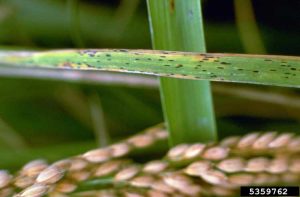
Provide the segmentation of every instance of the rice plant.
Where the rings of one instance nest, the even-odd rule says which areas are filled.
[[[206,28],[204,11],[209,10],[210,1],[188,0],[172,0],[122,1],[118,4],[111,2],[99,5],[100,15],[92,2],[75,1],[57,2],[28,0],[29,7],[20,1],[6,0],[0,3],[0,28],[3,21],[9,24],[5,28],[9,29],[14,20],[18,19],[16,24],[26,24],[20,32],[11,33],[12,37],[19,36],[18,44],[27,43],[23,49],[0,47],[0,92],[0,129],[0,196],[38,197],[47,196],[150,196],[239,196],[240,186],[287,186],[298,185],[300,181],[300,149],[299,122],[282,123],[289,117],[299,120],[299,112],[300,59],[295,52],[289,55],[246,54],[242,51],[207,52],[206,36],[219,42],[217,36],[210,37],[215,31],[203,32]],[[246,52],[264,54],[267,50],[254,11],[255,5],[248,1],[234,0],[234,6],[236,23]],[[66,35],[63,31],[54,31],[54,27],[69,28],[71,45],[61,43],[59,49],[51,49],[51,39],[57,41]],[[48,21],[50,28],[41,23],[37,17],[40,13],[31,7],[45,9],[44,20]],[[100,43],[109,43],[109,50],[95,43],[94,31],[98,34]],[[0,36],[0,43],[15,42],[16,38],[10,38],[6,32],[5,37]],[[44,45],[34,44],[42,34],[47,49],[39,49]],[[146,45],[141,37],[151,39],[153,49]],[[146,28],[144,22],[148,17],[150,30]],[[242,100],[252,100],[253,107]],[[12,14],[15,7],[23,11]],[[90,20],[98,17],[102,19],[94,23]],[[21,117],[12,125],[14,116]],[[34,24],[37,32],[32,39]],[[106,28],[97,29],[93,23]],[[229,118],[239,116],[233,123]],[[135,27],[141,27],[140,32],[135,31]],[[213,109],[213,97],[216,104]],[[257,117],[253,123],[252,116]],[[225,45],[227,40],[221,39]],[[61,20],[55,20],[58,15]]]

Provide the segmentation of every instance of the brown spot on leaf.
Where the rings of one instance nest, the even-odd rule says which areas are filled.
[[[170,8],[171,12],[174,12],[175,8],[175,0],[170,0]]]

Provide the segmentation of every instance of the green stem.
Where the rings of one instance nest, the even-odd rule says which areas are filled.
[[[81,36],[80,24],[79,11],[79,4],[78,0],[68,0],[67,3],[67,10],[69,14],[70,35],[73,42],[76,47],[83,48],[84,46],[84,42]]]
[[[116,38],[116,40],[121,38],[126,30],[126,29],[136,14],[136,12],[141,2],[140,0],[121,0],[120,4],[117,9],[115,13],[114,20],[115,18],[115,31],[114,35]]]
[[[204,142],[211,141],[215,141],[217,137],[210,85],[208,81],[196,81],[164,78],[160,78],[161,95],[165,119],[170,135],[170,144],[173,145],[181,143],[199,141]],[[151,23],[152,40],[154,49],[194,51],[202,52],[206,51],[202,21],[200,0],[148,0],[149,19]]]
[[[90,116],[92,121],[97,142],[99,146],[100,147],[104,147],[108,145],[110,141],[110,139],[106,124],[105,117],[101,101],[100,97],[96,91],[94,91],[87,97],[90,110]]]
[[[266,50],[263,43],[256,21],[251,0],[234,0],[236,20],[236,22],[240,35],[243,44],[246,52],[247,53],[265,54]]]

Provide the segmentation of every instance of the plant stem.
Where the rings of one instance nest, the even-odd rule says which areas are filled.
[[[69,22],[70,30],[69,28],[71,38],[75,46],[80,48],[84,48],[84,42],[81,36],[80,24],[79,11],[79,4],[78,0],[68,0],[67,3],[67,10],[69,14]]]
[[[160,78],[160,84],[162,101],[165,119],[170,135],[170,145],[180,144],[178,143],[199,141],[204,142],[211,141],[215,141],[217,137],[210,85],[208,81],[196,81],[176,79],[166,78]],[[206,51],[202,21],[200,0],[148,0],[149,20],[151,22],[153,49],[195,51],[202,52]]]
[[[265,54],[266,50],[261,37],[258,26],[256,22],[255,16],[251,0],[234,0],[235,13],[236,17],[236,22],[245,51],[248,53]]]
[[[96,137],[97,143],[99,146],[100,147],[104,147],[108,145],[110,141],[110,139],[106,124],[105,117],[101,101],[100,97],[96,91],[93,91],[88,97],[88,102],[90,110],[90,117],[91,117],[94,129],[94,133]]]

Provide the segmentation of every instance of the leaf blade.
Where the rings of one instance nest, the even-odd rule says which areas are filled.
[[[290,56],[254,55],[228,54],[217,54],[185,52],[164,51],[150,50],[122,50],[117,49],[113,50],[103,49],[105,50],[63,50],[40,52],[0,52],[0,66],[35,67],[61,69],[92,70],[97,70],[136,73],[168,77],[188,79],[216,81],[246,83],[292,87],[300,88],[300,57]]]

